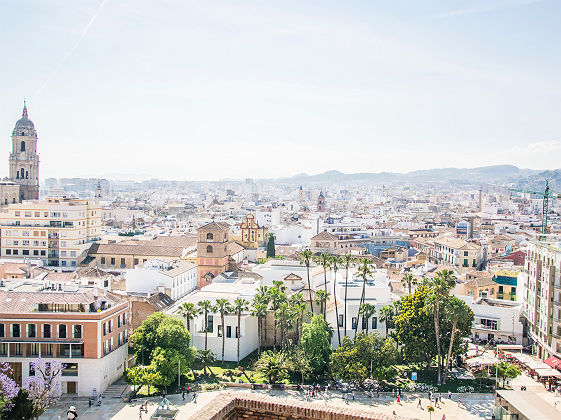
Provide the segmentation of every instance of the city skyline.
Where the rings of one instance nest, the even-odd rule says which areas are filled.
[[[5,83],[0,111],[0,126],[7,146],[26,97],[31,121],[35,122],[42,165],[41,178],[81,176],[119,178],[123,173],[146,178],[186,180],[216,180],[222,178],[276,178],[338,170],[345,173],[389,171],[403,173],[415,170],[448,167],[470,168],[504,163],[539,170],[559,168],[556,158],[561,150],[558,117],[561,89],[559,77],[560,58],[550,52],[559,49],[560,29],[555,25],[561,6],[552,1],[426,2],[421,5],[405,1],[391,4],[291,2],[280,6],[258,2],[201,4],[194,2],[118,2],[98,0],[78,3],[25,1],[6,5],[0,18],[4,36],[0,44],[12,64],[3,68]]]

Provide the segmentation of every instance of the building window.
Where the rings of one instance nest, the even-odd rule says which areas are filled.
[[[121,267],[124,267],[126,265],[125,262],[125,258],[121,258],[120,261]]]
[[[209,244],[206,248],[206,252],[208,253],[212,253],[213,251],[213,247],[210,245]]]
[[[23,250],[22,251],[22,255],[27,255],[31,254],[28,252],[30,251],[25,249]]]
[[[0,324],[0,337],[3,338],[5,337],[5,324]]]
[[[101,257],[100,262],[101,260],[101,264],[105,265],[106,262],[105,257]]]
[[[6,255],[11,255],[12,254],[12,250],[10,249],[6,249]]]
[[[66,338],[67,334],[67,330],[66,325],[62,324],[61,323],[58,327],[58,338]]]
[[[24,152],[26,150],[25,145],[25,141],[21,141],[20,147],[20,151]],[[22,134],[23,136],[23,131]]]
[[[51,325],[49,324],[44,324],[43,327],[43,338],[51,338]]]
[[[373,317],[372,320],[371,326],[372,330],[376,330],[377,328],[377,317]]]
[[[12,338],[19,338],[20,336],[20,324],[12,324]]]
[[[217,333],[218,337],[222,337],[222,325],[218,325],[218,331]]]
[[[226,326],[226,336],[227,338],[231,338],[232,336],[232,330],[231,326]]]
[[[206,238],[208,240],[213,240],[213,234],[211,233],[207,233]]]
[[[107,335],[107,330],[106,323],[103,323],[102,330],[103,328],[103,334],[104,336]]]
[[[111,263],[111,265],[115,265],[115,258],[113,257],[111,257],[111,261],[110,259]]]
[[[27,337],[30,338],[35,338],[36,336],[36,325],[34,324],[28,324],[27,327]]]
[[[352,329],[356,329],[357,325],[357,317],[352,317]]]
[[[211,316],[210,313],[207,318],[208,319],[207,324],[207,332],[213,332],[213,322],[214,318],[212,314]]]
[[[239,338],[240,336],[240,331],[238,327],[235,327],[235,338]]]
[[[80,325],[74,325],[73,328],[73,338],[82,338],[82,326]]]
[[[23,355],[23,345],[20,343],[18,343],[14,345],[14,356],[19,356]]]
[[[31,346],[31,355],[33,356],[37,356],[39,355],[40,343],[32,343]]]
[[[341,327],[343,326],[343,322],[344,320],[343,315],[339,315],[338,322],[338,326]]]

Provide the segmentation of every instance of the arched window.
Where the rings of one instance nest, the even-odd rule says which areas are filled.
[[[213,247],[210,245],[209,244],[206,248],[207,253],[212,253],[213,251]]]
[[[206,238],[208,240],[213,240],[213,234],[211,233],[207,233]]]
[[[21,141],[21,144],[20,149],[22,152],[26,150],[25,145],[25,141]]]
[[[23,167],[22,169],[21,167],[20,174],[20,178],[23,179],[24,179],[25,172]]]
[[[22,131],[21,134],[23,136],[26,134]]]
[[[29,177],[28,175],[28,171],[26,171],[26,179],[30,178]]]

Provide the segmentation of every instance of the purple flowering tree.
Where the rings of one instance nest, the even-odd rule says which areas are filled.
[[[58,361],[51,361],[47,362],[39,357],[33,362],[31,362],[31,367],[34,372],[34,376],[30,376],[27,380],[24,387],[28,390],[30,398],[32,399],[34,408],[33,412],[37,419],[42,414],[50,407],[55,405],[62,393],[62,386],[61,381],[62,371],[66,366]]]
[[[2,362],[0,365],[0,411],[2,411],[11,409],[13,405],[10,401],[18,395],[19,388],[15,381],[12,378],[12,370],[9,364]]]

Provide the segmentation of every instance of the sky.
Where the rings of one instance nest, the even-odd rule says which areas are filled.
[[[338,170],[346,173],[390,171],[399,172],[440,167],[472,167],[510,163],[524,168],[553,169],[561,167],[561,2],[556,0],[422,0],[363,1],[318,0],[248,1],[232,0],[1,0],[0,5],[0,138],[6,162],[0,165],[0,176],[7,176],[12,128],[21,116],[24,97],[39,136],[40,177],[104,177],[134,179],[216,180],[222,178],[266,178]]]

